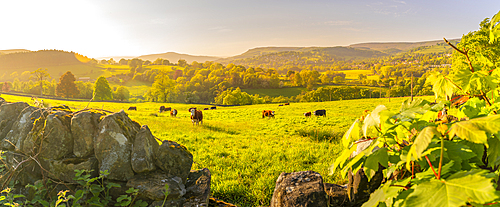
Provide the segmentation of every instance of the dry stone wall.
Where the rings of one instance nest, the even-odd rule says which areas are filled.
[[[100,171],[109,171],[108,179],[121,185],[121,189],[112,189],[116,195],[132,187],[140,190],[139,197],[154,205],[163,203],[164,197],[165,184],[169,184],[169,192],[166,203],[170,206],[207,206],[210,192],[210,173],[208,169],[191,171],[193,157],[186,147],[172,141],[164,141],[160,144],[153,135],[147,125],[142,125],[130,119],[124,111],[113,113],[96,110],[90,110],[74,112],[68,107],[64,106],[45,108],[36,108],[23,102],[9,103],[0,97],[0,149],[4,151],[6,170],[0,180],[4,187],[11,181],[16,181],[20,187],[46,178],[50,178],[70,186],[74,183],[75,170],[87,170],[93,172],[92,176],[97,176]]]

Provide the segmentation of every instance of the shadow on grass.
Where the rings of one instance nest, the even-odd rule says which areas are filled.
[[[343,135],[343,133],[318,129],[300,129],[296,131],[300,136],[307,137],[312,141],[319,142],[326,141],[331,142],[335,142],[340,141]]]
[[[203,124],[202,127],[209,130],[216,132],[227,133],[225,134],[236,135],[240,133],[237,132],[232,130],[226,129],[219,127],[206,124]]]

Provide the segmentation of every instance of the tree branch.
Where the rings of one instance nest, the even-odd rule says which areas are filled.
[[[471,70],[471,72],[474,72],[474,68],[473,68],[472,64],[468,55],[468,50],[461,50],[459,49],[448,41],[446,38],[443,38],[445,42],[449,45],[454,49],[462,54],[466,56],[467,61]]]

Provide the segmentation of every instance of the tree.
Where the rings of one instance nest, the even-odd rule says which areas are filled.
[[[102,76],[100,76],[97,80],[94,85],[94,92],[93,94],[94,100],[112,100],[113,98],[112,94],[112,90],[110,87],[108,82],[106,78]]]
[[[43,82],[44,78],[50,78],[50,74],[48,73],[47,69],[38,68],[38,69],[30,73],[35,75],[31,77],[31,78],[35,79],[37,81],[38,81],[40,88],[40,94],[43,95]]]
[[[121,101],[128,100],[130,96],[130,94],[129,90],[125,87],[123,86],[119,86],[116,90],[114,94],[115,94],[114,97],[115,100],[119,100]]]
[[[60,77],[59,82],[56,87],[56,95],[58,96],[65,97],[69,97],[71,98],[77,96],[80,92],[77,87],[75,83],[76,79],[73,74],[69,71],[68,71]]]
[[[168,98],[169,93],[173,88],[175,86],[175,82],[169,78],[169,77],[166,72],[167,71],[161,71],[156,77],[151,89],[151,93],[150,96],[155,97],[154,99],[159,102],[166,102]]]
[[[179,59],[178,62],[178,66],[182,67],[186,67],[187,65],[187,61],[183,59]]]
[[[2,91],[5,92],[9,92],[11,87],[11,83],[9,82],[4,82],[2,87]]]

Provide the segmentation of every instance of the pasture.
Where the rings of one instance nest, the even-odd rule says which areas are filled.
[[[211,189],[212,196],[240,206],[250,206],[269,205],[275,185],[275,181],[281,172],[288,172],[310,170],[318,172],[323,176],[324,182],[342,184],[348,182],[337,173],[332,176],[328,176],[328,169],[342,149],[340,141],[341,136],[350,126],[355,119],[361,116],[363,111],[367,109],[372,110],[379,104],[383,104],[393,111],[398,111],[402,101],[407,98],[391,98],[390,102],[386,99],[365,99],[325,102],[305,103],[292,103],[288,106],[278,107],[278,104],[253,105],[230,107],[219,107],[215,110],[203,110],[204,119],[202,126],[193,126],[189,117],[188,108],[193,107],[200,109],[209,108],[209,105],[199,105],[164,103],[125,103],[91,102],[88,107],[117,112],[122,109],[126,109],[131,106],[136,106],[138,111],[126,111],[131,119],[135,120],[142,125],[148,125],[154,135],[162,140],[172,140],[187,147],[194,157],[193,169],[207,168],[211,171],[212,177]],[[44,102],[53,106],[63,104],[70,106],[75,111],[83,109],[88,103],[82,102],[59,101],[46,99]],[[317,117],[305,118],[302,113],[326,108],[327,117]],[[178,110],[177,118],[171,118],[168,113],[157,113],[161,105],[174,108]],[[1,96],[9,102],[24,101],[31,104],[29,98],[6,95]],[[261,113],[263,109],[275,111],[275,118],[262,118]]]

